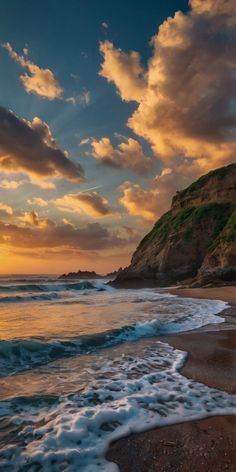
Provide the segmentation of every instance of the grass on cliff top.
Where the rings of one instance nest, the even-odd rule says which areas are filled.
[[[193,235],[194,227],[198,223],[205,221],[212,221],[212,234],[209,243],[210,246],[216,238],[217,238],[227,223],[232,212],[235,207],[228,203],[224,204],[211,203],[195,207],[189,208],[182,211],[175,215],[170,212],[168,212],[161,217],[154,226],[152,230],[146,235],[140,243],[139,248],[142,247],[145,242],[150,242],[154,239],[158,238],[160,242],[164,242],[168,238],[169,234],[179,230],[180,228],[185,226],[186,228],[183,234],[183,242],[186,243],[192,239]],[[236,209],[233,214],[236,222]]]
[[[174,196],[173,201],[177,198],[181,198],[180,199],[184,198],[187,193],[195,192],[196,191],[200,189],[205,185],[209,178],[214,177],[218,177],[219,180],[223,179],[226,175],[235,170],[236,170],[236,162],[234,165],[234,163],[227,166],[216,169],[202,176],[197,180],[195,181],[189,186],[185,189],[179,192],[178,192],[176,196]]]

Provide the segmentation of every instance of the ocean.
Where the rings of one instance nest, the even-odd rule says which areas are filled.
[[[133,432],[139,432],[156,427],[210,416],[235,413],[236,397],[227,393],[196,382],[183,376],[180,370],[189,355],[162,341],[163,336],[189,331],[211,323],[223,323],[221,313],[227,306],[226,302],[182,298],[153,289],[115,289],[108,285],[105,280],[63,280],[56,277],[22,276],[0,279],[0,471],[66,472],[114,472],[118,470],[116,465],[107,461],[105,455],[110,443]]]

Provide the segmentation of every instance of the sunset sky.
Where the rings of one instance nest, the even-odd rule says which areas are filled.
[[[102,273],[127,265],[133,251],[142,237],[164,211],[168,210],[173,194],[207,171],[236,161],[235,127],[236,123],[236,0],[137,0],[133,1],[89,0],[43,0],[39,2],[24,0],[2,0],[0,7],[0,97],[0,273],[57,273],[81,269],[95,270]]]

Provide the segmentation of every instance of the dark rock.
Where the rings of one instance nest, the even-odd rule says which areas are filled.
[[[102,275],[97,274],[95,271],[82,271],[78,270],[77,272],[69,272],[68,274],[64,274],[59,277],[61,279],[93,279],[102,278]]]

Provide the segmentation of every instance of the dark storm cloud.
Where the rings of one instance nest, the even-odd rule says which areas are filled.
[[[66,153],[58,148],[49,128],[40,118],[36,117],[30,122],[23,119],[3,107],[0,107],[0,169],[11,172],[24,171],[32,177],[40,178],[63,177],[71,181],[80,182],[84,181],[84,175],[82,167],[78,164],[73,163],[68,157]]]

